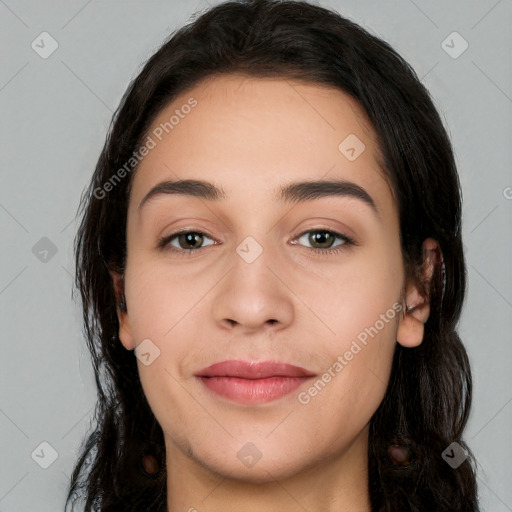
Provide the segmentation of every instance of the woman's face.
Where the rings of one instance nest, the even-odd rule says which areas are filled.
[[[365,463],[368,422],[384,396],[398,331],[401,327],[404,281],[397,206],[379,163],[376,138],[358,103],[339,90],[282,79],[263,79],[229,75],[208,80],[181,95],[158,115],[148,133],[146,153],[137,170],[131,187],[127,225],[127,261],[124,283],[127,313],[120,312],[120,338],[126,349],[136,349],[141,382],[150,405],[163,430],[171,464],[207,468],[219,474],[260,482],[288,477],[324,462],[356,459]],[[230,363],[208,372],[205,368],[224,361],[282,363],[276,366],[268,365],[240,367]],[[410,330],[402,335],[411,346],[422,341]]]

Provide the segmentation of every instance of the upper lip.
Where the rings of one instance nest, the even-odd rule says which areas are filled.
[[[308,377],[316,375],[301,367],[285,363],[269,361],[256,362],[249,362],[237,360],[230,360],[213,364],[199,371],[196,375],[202,377],[235,377],[249,379],[259,379],[282,376],[283,377]]]

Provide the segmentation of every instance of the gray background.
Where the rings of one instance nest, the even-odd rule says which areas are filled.
[[[129,82],[170,31],[186,22],[195,10],[207,7],[207,1],[46,1],[0,0],[1,63],[0,68],[0,180],[0,223],[2,242],[0,273],[1,348],[0,369],[0,512],[62,511],[68,482],[81,440],[87,431],[95,399],[95,388],[88,354],[81,333],[81,312],[71,298],[73,268],[72,241],[76,227],[75,215],[81,191],[87,184],[100,151],[111,116]],[[477,456],[482,510],[486,512],[512,511],[512,489],[510,479],[512,408],[511,364],[512,304],[511,239],[512,191],[512,58],[512,0],[450,1],[397,0],[392,2],[329,0],[315,3],[334,8],[392,44],[412,65],[431,92],[453,140],[464,194],[463,233],[469,273],[469,290],[460,329],[472,363],[475,385],[474,404],[466,438]],[[44,60],[30,45],[45,30],[59,43],[56,51]],[[463,48],[463,40],[447,36],[456,30],[470,46],[458,58],[452,57]],[[39,466],[51,461],[52,450],[39,443],[47,441],[59,456],[47,470]],[[51,48],[46,38],[45,51]]]

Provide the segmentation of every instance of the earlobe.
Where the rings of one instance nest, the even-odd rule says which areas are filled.
[[[118,333],[120,341],[127,350],[133,350],[135,347],[132,331],[130,324],[124,292],[124,276],[114,271],[110,272],[114,288],[116,300],[116,309],[119,325],[119,331]]]
[[[397,334],[397,342],[402,346],[410,348],[419,346],[422,343],[424,334],[424,325],[429,315],[430,309],[427,301],[423,301],[410,309],[411,308],[407,308],[402,318],[400,319]]]
[[[429,298],[430,284],[436,263],[440,258],[440,253],[439,244],[433,238],[427,238],[423,244],[423,261],[422,280],[425,284],[425,291],[423,295],[416,284],[411,284],[407,287],[405,300],[407,306],[400,319],[397,334],[397,341],[400,345],[410,348],[419,346],[422,343],[424,335],[424,325],[428,319],[430,314],[430,307]]]

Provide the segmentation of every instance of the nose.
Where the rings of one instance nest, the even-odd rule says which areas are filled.
[[[237,329],[241,332],[254,332],[264,330],[276,331],[284,328],[293,322],[295,312],[293,298],[293,293],[287,285],[288,276],[278,263],[278,259],[272,256],[270,250],[264,250],[254,261],[248,262],[235,251],[229,262],[232,266],[230,270],[215,289],[215,296],[212,303],[214,321],[222,328],[229,330]]]

